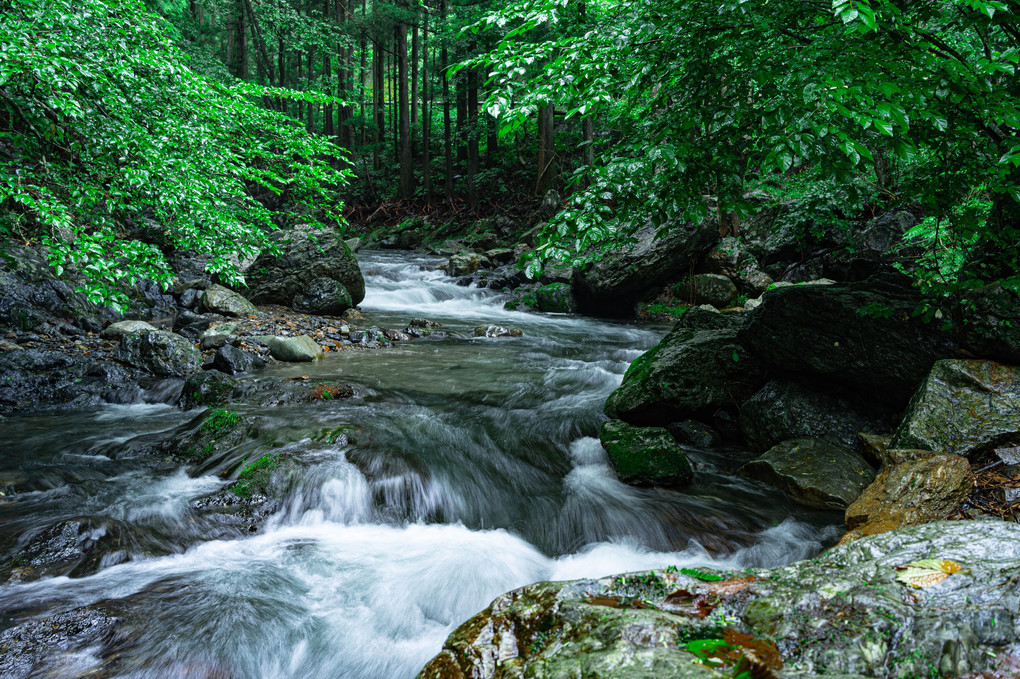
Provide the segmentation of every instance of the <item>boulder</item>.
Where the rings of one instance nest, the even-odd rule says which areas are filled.
[[[543,312],[560,313],[571,313],[577,310],[570,285],[566,283],[552,283],[538,287],[535,291],[536,309]]]
[[[600,316],[633,317],[635,303],[652,298],[663,284],[676,279],[689,270],[719,239],[718,227],[710,219],[699,223],[690,222],[671,226],[662,238],[656,238],[656,229],[649,225],[638,229],[634,235],[635,241],[631,248],[611,254],[584,268],[575,268],[571,282],[580,311]]]
[[[996,283],[975,289],[962,291],[960,303],[954,307],[954,322],[959,331],[961,347],[978,357],[1014,364],[1020,364],[1020,297]]]
[[[102,330],[99,336],[109,339],[119,339],[122,335],[138,332],[154,331],[158,329],[145,321],[133,320],[126,320],[112,323]]]
[[[121,621],[98,606],[73,608],[54,614],[35,616],[16,624],[13,618],[0,634],[0,675],[6,679],[24,679],[47,676],[81,677],[90,674],[101,674],[115,671],[116,661],[111,659],[117,630]]]
[[[743,465],[737,472],[742,476],[761,481],[786,492],[801,504],[817,508],[844,509],[856,500],[875,478],[875,471],[860,454],[848,449],[836,446],[819,439],[799,438],[781,443],[768,450],[764,455]]]
[[[461,277],[470,275],[476,272],[481,268],[487,268],[490,264],[488,260],[485,256],[475,253],[459,253],[450,257],[447,270],[450,276],[455,277]]]
[[[99,308],[87,298],[86,294],[75,290],[77,281],[59,278],[54,269],[47,261],[45,250],[27,247],[13,243],[4,243],[0,265],[0,328],[21,331],[30,331],[61,323],[69,323],[88,331],[97,332],[101,329]]]
[[[212,363],[213,368],[229,375],[233,375],[254,370],[260,369],[266,365],[265,361],[260,357],[231,345],[226,345],[217,350]]]
[[[202,308],[206,311],[232,317],[245,317],[257,314],[257,310],[254,305],[238,293],[219,285],[214,284],[208,286],[203,293],[200,302]]]
[[[233,322],[214,324],[201,333],[200,338],[200,348],[203,352],[208,349],[217,349],[225,345],[229,341],[230,337],[236,333],[239,323]]]
[[[893,264],[910,265],[921,255],[921,248],[903,242],[905,234],[919,222],[912,213],[902,210],[893,210],[868,221],[860,228],[853,230],[848,247],[838,249],[822,258],[825,276],[842,281],[859,281],[880,273],[893,271]]]
[[[873,406],[858,405],[818,387],[804,383],[772,379],[740,407],[739,422],[746,441],[755,450],[761,452],[784,440],[803,437],[819,438],[853,450],[857,445],[858,432],[881,432],[891,428],[888,414]]]
[[[1020,635],[1019,596],[1015,567],[1020,558],[1020,526],[1009,522],[935,522],[869,537],[828,551],[822,557],[772,569],[733,569],[717,573],[724,584],[701,581],[677,568],[583,580],[536,583],[506,593],[452,632],[437,655],[422,669],[418,679],[559,679],[569,677],[628,679],[706,679],[710,677],[832,677],[840,679],[971,676],[998,677],[1016,676],[1016,640]],[[901,583],[899,566],[929,558],[956,560],[965,570],[921,591]],[[705,657],[720,658],[708,668]]]
[[[353,306],[353,301],[349,292],[339,281],[331,278],[319,277],[309,282],[293,299],[292,305],[294,309],[307,313],[330,316],[340,316],[345,311]]]
[[[108,395],[120,388],[129,385],[132,381],[125,367],[111,362],[94,362],[86,358],[69,356],[60,352],[31,349],[21,349],[7,352],[0,352],[0,416],[17,411],[57,407],[84,407],[97,405]]]
[[[347,246],[351,252],[358,252],[361,248],[363,243],[363,239],[359,237],[352,237],[344,241]]]
[[[472,332],[474,337],[520,337],[524,334],[520,329],[512,328],[508,328],[503,326],[492,324],[483,324],[475,327]]]
[[[619,388],[607,399],[604,412],[612,418],[622,419],[633,424],[660,425],[683,419],[710,419],[717,410],[730,407],[735,408],[758,389],[766,378],[758,361],[737,340],[742,314],[726,314],[694,308],[685,313],[666,337],[656,346],[635,360],[628,369]]]
[[[184,377],[201,369],[201,356],[188,340],[174,333],[165,331],[150,331],[123,335],[119,349],[115,355],[115,359],[123,363],[161,377]]]
[[[296,296],[304,292],[307,285],[318,278],[329,278],[337,281],[349,292],[352,305],[356,305],[364,299],[365,291],[364,279],[357,261],[348,246],[336,233],[327,231],[294,231],[277,234],[276,241],[281,250],[280,254],[264,253],[258,257],[249,269],[246,275],[250,290],[249,297],[255,303],[291,306]]]
[[[944,360],[936,363],[910,403],[892,442],[892,448],[919,448],[971,458],[998,448],[1020,445],[1020,368],[988,361],[972,360]]]
[[[192,374],[186,379],[183,387],[180,401],[182,406],[186,409],[204,406],[216,406],[226,403],[230,398],[238,384],[236,380],[220,371],[213,369]]]
[[[666,428],[676,441],[680,443],[701,448],[713,448],[723,443],[719,432],[709,425],[693,420],[684,420],[679,422],[670,423]]]
[[[956,356],[957,348],[952,336],[935,324],[926,324],[913,313],[923,303],[919,293],[900,279],[880,278],[863,282],[822,285],[792,285],[773,289],[763,296],[763,304],[745,314],[747,321],[739,334],[739,341],[754,352],[763,363],[776,373],[814,378],[851,390],[858,399],[902,408],[937,360]]]
[[[288,362],[310,362],[322,357],[324,353],[319,345],[307,334],[293,337],[267,336],[259,336],[255,339],[268,347],[272,357],[278,360]]]
[[[660,486],[682,486],[691,480],[693,473],[689,462],[680,446],[666,429],[654,427],[637,427],[618,420],[605,421],[600,430],[600,439],[621,482],[630,484]]]
[[[911,525],[921,524],[948,518],[957,509],[972,487],[973,479],[968,461],[961,456],[933,454],[927,451],[913,451],[913,457],[901,456],[899,463],[886,465],[875,480],[846,510],[845,517],[848,532],[843,536],[841,543]]]
[[[707,304],[717,308],[724,308],[730,306],[737,297],[737,289],[734,283],[725,275],[717,274],[698,274],[688,279],[685,288],[685,294],[691,303],[697,305]]]

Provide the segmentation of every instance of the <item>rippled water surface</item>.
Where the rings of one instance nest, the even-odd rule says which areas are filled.
[[[588,577],[671,565],[776,565],[815,554],[825,541],[832,515],[812,514],[727,473],[750,456],[740,451],[689,451],[698,471],[685,492],[633,488],[618,482],[596,437],[603,402],[634,358],[656,343],[668,328],[505,311],[497,293],[456,285],[434,268],[439,259],[401,253],[368,253],[361,257],[368,287],[363,325],[402,328],[415,316],[439,321],[447,335],[371,351],[346,351],[311,364],[279,364],[250,379],[263,382],[291,376],[342,381],[356,386],[355,399],[265,409],[253,403],[237,410],[258,420],[258,438],[190,473],[158,452],[160,442],[195,416],[163,405],[112,406],[89,412],[12,418],[0,426],[0,485],[19,491],[0,506],[0,549],[17,552],[53,526],[73,519],[85,525],[91,539],[112,542],[86,577],[57,577],[0,585],[0,628],[82,606],[98,606],[119,618],[116,660],[82,653],[66,658],[53,676],[83,676],[102,663],[107,677],[412,677],[437,650],[452,629],[505,591],[537,580]],[[253,532],[205,504],[261,446],[293,455],[302,466],[274,513]],[[482,322],[522,328],[522,339],[473,338],[470,330]]]

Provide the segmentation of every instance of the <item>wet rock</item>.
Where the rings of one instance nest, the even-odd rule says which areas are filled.
[[[503,326],[492,324],[482,324],[475,327],[472,332],[474,337],[519,337],[523,336],[523,332],[519,329],[513,328],[508,328]]]
[[[987,361],[971,360],[944,360],[936,363],[911,401],[892,443],[893,448],[919,448],[973,458],[996,447],[1020,445],[1020,368]]]
[[[972,290],[963,291],[959,305],[954,308],[955,325],[960,329],[960,346],[979,357],[1012,364],[1020,364],[1020,297],[996,283]]]
[[[576,305],[570,285],[566,283],[553,283],[539,287],[535,290],[536,310],[554,313],[573,313],[576,309]]]
[[[178,300],[178,303],[180,307],[192,310],[196,309],[200,304],[203,293],[203,289],[189,288],[181,293]]]
[[[856,448],[858,432],[881,432],[890,428],[887,415],[874,407],[858,406],[830,392],[808,384],[778,380],[773,380],[766,384],[740,407],[739,420],[745,439],[754,450],[761,452],[785,440],[803,437],[820,438],[849,449]]]
[[[704,423],[693,420],[685,420],[668,424],[666,428],[676,441],[680,443],[702,448],[709,448],[717,446],[722,443],[722,437],[714,428]]]
[[[3,256],[0,260],[0,289],[3,293],[0,297],[0,328],[28,331],[59,322],[70,323],[89,331],[98,332],[101,328],[99,309],[95,304],[89,301],[85,293],[75,291],[77,281],[57,277],[54,269],[47,261],[45,250],[31,248],[8,242],[4,244]]]
[[[363,240],[359,237],[354,237],[344,240],[345,243],[352,253],[357,252],[362,248]]]
[[[797,285],[775,288],[766,293],[760,306],[746,314],[747,322],[738,335],[741,343],[753,351],[766,366],[776,373],[813,377],[849,389],[861,400],[886,404],[896,408],[903,407],[937,359],[956,356],[957,349],[952,337],[933,324],[929,325],[913,315],[922,301],[918,292],[898,279],[873,279],[860,283],[841,283],[826,285]]]
[[[26,621],[0,632],[0,675],[6,679],[26,679],[30,677],[57,677],[84,676],[98,670],[104,661],[99,656],[111,645],[119,620],[99,609],[83,607],[58,614]]]
[[[294,337],[260,336],[254,338],[268,347],[272,357],[280,361],[295,362],[304,362],[313,361],[322,357],[324,353],[319,345],[307,334]]]
[[[17,579],[28,580],[46,576],[60,576],[81,577],[95,573],[103,567],[113,565],[127,559],[128,537],[119,524],[109,519],[93,519],[82,518],[63,521],[51,526],[31,537],[14,552],[0,567],[7,574],[17,572]]]
[[[384,337],[388,340],[393,341],[407,341],[412,339],[411,335],[394,329],[388,329],[383,332]]]
[[[513,263],[516,259],[516,252],[511,248],[496,248],[488,250],[484,253],[486,258],[495,263],[503,265]]]
[[[874,434],[867,432],[859,432],[857,435],[857,449],[867,461],[875,467],[880,468],[889,463],[890,459],[888,451],[893,438],[892,434]]]
[[[229,375],[233,375],[263,368],[267,364],[262,358],[232,345],[226,345],[217,350],[212,363],[213,368]]]
[[[352,304],[358,304],[364,299],[365,291],[364,279],[356,259],[344,241],[336,233],[325,231],[318,232],[295,231],[278,233],[277,240],[282,251],[280,255],[264,253],[252,264],[247,274],[251,300],[258,304],[277,304],[291,306],[296,296],[305,292],[307,284],[319,278],[327,278],[337,281],[349,292]]]
[[[666,429],[654,427],[637,427],[618,420],[605,421],[600,430],[600,439],[620,480],[625,483],[640,485],[667,486],[682,486],[691,480],[693,473],[689,462],[680,446]]]
[[[230,490],[240,498],[249,498],[261,495],[271,498],[281,499],[290,488],[300,479],[298,462],[290,455],[282,452],[266,454],[252,460],[243,466],[238,473],[236,481],[230,486]]]
[[[685,419],[708,419],[721,408],[734,408],[758,389],[766,378],[758,361],[737,339],[742,315],[711,312],[695,308],[684,314],[671,331],[658,345],[634,361],[626,372],[621,385],[606,401],[605,409],[606,415],[636,424],[662,424]]]
[[[874,275],[892,271],[894,263],[910,267],[922,252],[920,248],[903,243],[903,236],[919,222],[911,212],[895,210],[876,217],[851,233],[849,247],[841,248],[822,258],[825,276],[843,281],[859,281]]]
[[[509,592],[452,632],[439,652],[419,674],[419,679],[471,678],[476,679],[558,679],[566,677],[610,677],[614,679],[703,678],[714,676],[740,676],[736,664],[749,676],[885,678],[974,675],[1009,676],[1018,651],[1020,591],[1015,582],[1016,564],[1020,557],[1020,526],[1011,523],[970,521],[928,523],[870,537],[827,551],[823,557],[769,570],[758,569],[719,573],[728,582],[724,589],[677,572],[648,571],[596,579],[538,583]],[[897,566],[932,557],[955,560],[968,570],[926,590],[912,590],[897,581]],[[737,648],[732,661],[716,669],[708,669],[691,651],[705,648],[704,640],[725,640],[727,628]]]
[[[294,297],[292,305],[294,309],[307,313],[331,316],[339,316],[354,305],[349,292],[343,284],[333,278],[320,277],[311,281]]]
[[[189,341],[179,335],[165,331],[150,331],[125,335],[121,337],[120,347],[115,356],[116,360],[157,376],[168,377],[184,377],[201,369],[201,357]]]
[[[13,342],[5,340],[0,340],[0,352],[4,352],[19,351],[23,350],[23,347]]]
[[[899,464],[890,464],[884,467],[876,479],[847,509],[845,516],[848,531],[842,539],[841,543],[911,525],[917,525],[947,518],[956,511],[971,489],[973,480],[969,463],[965,458],[955,455],[940,455],[925,451],[912,451],[913,457],[901,456]]]
[[[181,396],[181,405],[186,409],[203,406],[215,406],[227,403],[237,386],[237,381],[228,375],[214,369],[196,373],[188,377],[185,381]]]
[[[237,317],[241,318],[257,314],[257,310],[253,304],[238,293],[219,285],[212,284],[206,288],[201,298],[201,307],[206,311],[230,317]]]
[[[817,508],[844,509],[856,500],[864,490],[876,478],[875,470],[855,451],[835,446],[820,439],[801,438],[783,442],[768,450],[765,454],[741,467],[738,471],[740,475],[763,482],[786,492],[802,504]]]
[[[442,327],[441,323],[429,319],[421,318],[414,318],[409,321],[408,326],[412,327],[433,329]]]
[[[676,279],[693,266],[702,255],[712,247],[719,237],[717,226],[710,219],[697,224],[692,222],[672,225],[662,239],[656,239],[656,229],[651,226],[642,227],[635,234],[636,241],[632,249],[612,254],[585,268],[574,270],[572,283],[579,311],[602,316],[628,317],[634,315],[634,304],[652,298],[664,283]]]
[[[354,308],[346,309],[341,316],[345,321],[350,321],[363,320],[364,318],[363,314],[359,310]]]
[[[481,268],[487,268],[492,265],[485,256],[475,253],[460,253],[450,257],[447,270],[450,276],[455,277],[467,276],[476,272]]]
[[[737,296],[737,289],[733,282],[726,276],[718,274],[698,274],[688,279],[685,289],[686,297],[696,305],[708,304],[717,308],[724,308],[732,305]]]
[[[214,324],[200,334],[200,349],[203,351],[210,349],[217,349],[227,344],[230,339],[237,331],[239,323],[233,322],[222,323]]]
[[[138,332],[154,331],[158,329],[145,321],[131,320],[127,320],[112,323],[105,328],[100,334],[101,337],[111,339],[119,339],[122,335]]]

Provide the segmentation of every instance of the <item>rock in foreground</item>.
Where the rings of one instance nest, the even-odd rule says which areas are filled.
[[[999,671],[1001,676],[1014,676],[1020,649],[1019,583],[1016,564],[1020,556],[1020,525],[995,522],[939,522],[870,537],[832,550],[822,557],[782,568],[727,574],[723,582],[705,582],[683,574],[659,571],[600,579],[530,585],[498,597],[489,607],[456,629],[420,674],[420,679],[476,679],[590,677],[621,679],[674,679],[747,675],[755,677],[928,677]],[[965,569],[926,589],[914,589],[897,580],[899,566],[927,558],[951,559]],[[714,655],[720,659],[715,669],[708,669]]]

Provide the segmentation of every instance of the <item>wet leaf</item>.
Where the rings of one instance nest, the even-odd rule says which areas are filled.
[[[734,594],[746,588],[752,582],[757,579],[755,576],[748,576],[743,578],[739,578],[708,584],[704,586],[705,591],[712,594],[723,596]]]
[[[703,594],[693,593],[685,589],[679,589],[666,597],[663,602],[671,612],[699,619],[707,617],[718,605],[718,601],[711,601]]]
[[[776,645],[772,641],[757,639],[750,635],[737,632],[728,628],[724,633],[724,639],[728,644],[743,649],[745,658],[749,660],[752,665],[757,665],[772,670],[782,669],[784,663]]]
[[[899,572],[896,579],[905,585],[917,588],[925,588],[933,586],[945,580],[952,574],[964,572],[963,567],[957,562],[945,559],[925,559],[912,562],[905,565],[895,567]]]
[[[604,596],[593,596],[588,594],[588,603],[592,605],[623,609],[634,609],[649,608],[650,606],[641,600],[628,597]]]

